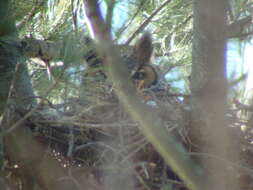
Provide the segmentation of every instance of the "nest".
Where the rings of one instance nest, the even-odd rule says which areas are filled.
[[[83,90],[81,97],[72,98],[59,105],[53,105],[48,101],[40,106],[26,122],[36,139],[48,148],[50,154],[61,163],[62,167],[66,167],[71,169],[73,174],[73,179],[77,181],[87,180],[91,181],[94,190],[104,189],[104,186],[110,184],[109,188],[121,185],[135,189],[142,190],[146,189],[151,190],[157,190],[171,188],[178,190],[187,189],[184,184],[180,179],[166,164],[163,159],[145,137],[139,129],[138,124],[132,120],[114,93],[111,86],[102,84],[99,88],[88,88]],[[190,110],[187,102],[178,98],[178,94],[172,94],[167,86],[162,89],[144,89],[140,95],[144,103],[158,113],[163,122],[168,135],[174,135],[189,151],[192,145],[189,139],[187,129]],[[241,152],[245,160],[250,160],[251,155],[248,150],[244,152],[242,147],[251,147],[251,140],[247,137],[251,132],[243,135],[237,131],[235,133],[238,144],[243,145],[238,147],[242,148]],[[238,129],[239,121],[235,114],[230,114],[229,119],[231,129]],[[249,175],[242,171],[238,180],[247,185],[252,184],[252,180]],[[235,113],[241,109],[233,110]],[[185,101],[189,97],[185,96]],[[247,179],[247,183],[243,182]]]
[[[181,181],[171,170],[138,128],[138,123],[132,120],[130,116],[126,112],[118,99],[109,87],[103,86],[97,91],[84,89],[85,95],[80,98],[72,98],[60,105],[53,105],[50,103],[43,104],[29,119],[27,123],[37,140],[44,144],[50,150],[50,154],[61,163],[63,167],[69,167],[73,168],[77,171],[89,170],[96,181],[100,185],[105,183],[105,176],[110,176],[114,179],[119,178],[117,181],[125,181],[128,176],[133,182],[134,189],[161,189],[168,185],[172,186],[179,189],[185,187]],[[143,102],[156,111],[162,119],[168,135],[175,135],[181,143],[185,143],[186,133],[184,127],[185,104],[169,91],[169,87],[162,90],[154,90],[150,89],[142,91],[141,95]]]

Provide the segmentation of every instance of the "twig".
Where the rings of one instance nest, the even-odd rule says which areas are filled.
[[[74,150],[74,139],[73,128],[71,125],[69,128],[69,137],[68,148],[67,157],[72,158],[73,148]]]
[[[228,85],[229,87],[233,87],[239,83],[243,81],[248,77],[248,73],[246,73],[242,75],[236,79],[235,79],[231,81],[229,81]]]
[[[168,3],[172,0],[166,0],[163,4],[154,11],[151,14],[138,28],[126,42],[126,43],[124,44],[129,45],[132,40],[134,39],[137,34],[138,34],[147,26],[154,16],[156,16]]]
[[[171,65],[166,69],[167,70],[163,72],[163,75],[165,75],[170,72],[170,71],[176,67],[186,66],[180,63],[178,63],[176,64]]]
[[[136,127],[139,125],[136,123],[128,123],[124,124],[112,123],[99,124],[89,123],[77,122],[68,120],[56,121],[50,121],[52,120],[46,121],[44,120],[39,123],[45,123],[54,125],[54,127],[59,127],[64,128],[64,125],[73,125],[80,128],[118,128],[120,125],[126,127]],[[58,125],[60,126],[57,126]]]
[[[40,103],[37,105],[26,114],[20,119],[17,121],[11,126],[7,129],[2,132],[1,135],[2,136],[4,136],[10,133],[14,130],[19,126],[37,110],[41,107],[41,103]],[[53,90],[58,83],[59,80],[56,80],[56,81],[50,88],[46,90],[45,95],[46,97],[51,91],[52,90]],[[11,97],[12,89],[10,89],[10,95],[9,93],[8,99],[12,98]],[[14,83],[10,86],[14,86],[14,85],[16,78],[17,77],[14,77],[13,82]],[[60,75],[59,77],[60,79],[62,75]],[[10,101],[9,99],[8,101]],[[8,110],[8,107],[7,108]]]
[[[172,97],[191,97],[191,95],[189,94],[175,93],[168,93],[167,96]]]
[[[19,30],[23,27],[25,23],[29,21],[30,19],[34,17],[34,16],[37,12],[37,11],[44,3],[44,1],[42,0],[40,2],[36,2],[36,5],[30,10],[28,15],[25,16],[23,20],[18,23],[17,23],[16,27],[18,31]]]
[[[241,109],[239,110],[244,110],[248,111],[253,112],[253,105],[247,105],[243,104],[240,102],[238,101],[240,100],[234,99],[233,101],[236,106],[236,108]]]
[[[126,29],[126,27],[127,29],[130,24],[131,26],[131,24],[135,18],[141,10],[141,9],[143,6],[146,0],[142,0],[137,10],[133,15],[132,18],[129,19],[130,21],[122,27],[121,28],[118,33],[118,37],[120,37],[122,34]]]
[[[226,32],[227,34],[226,33],[227,38],[236,38],[240,37],[244,35],[242,32],[243,32],[244,28],[252,22],[252,16],[249,16],[245,17],[241,19],[236,21],[231,24],[226,28]]]
[[[146,140],[147,139],[141,139],[141,140],[137,142],[140,144],[139,147],[138,147],[134,150],[129,153],[128,154],[128,155],[124,157],[124,159],[120,162],[122,163],[128,160],[135,155],[136,155],[137,151],[138,152],[145,147],[148,143]]]

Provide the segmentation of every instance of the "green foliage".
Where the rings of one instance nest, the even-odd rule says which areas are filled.
[[[67,1],[65,0],[49,0],[45,1],[29,0],[11,0],[15,19],[19,22],[25,21],[25,26],[19,29],[19,36],[22,37],[31,35],[37,38],[55,41],[63,41],[65,45],[64,58],[64,71],[74,69],[78,72],[80,68],[84,69],[84,64],[82,60],[82,52],[87,51],[87,46],[83,41],[84,37],[89,35],[87,26],[85,22],[84,15],[83,2],[78,0]],[[155,57],[154,61],[160,68],[164,74],[172,67],[176,67],[177,75],[167,80],[176,91],[189,92],[188,81],[188,77],[191,71],[192,33],[192,1],[180,0],[172,0],[165,7],[158,12],[143,30],[151,32],[155,43]],[[151,16],[154,11],[160,7],[164,0],[126,0],[122,1],[118,0],[103,0],[102,3],[109,9],[104,11],[106,20],[110,25],[114,26],[112,29],[114,34],[116,43],[121,43],[126,41],[142,24],[146,20]],[[245,0],[234,0],[229,3],[230,13],[229,21],[249,14],[250,10],[249,8],[250,3]],[[47,80],[45,69],[37,71],[33,70],[30,72],[39,74],[40,77],[35,79],[45,81],[37,83],[43,83]],[[62,71],[60,67],[55,67],[52,72],[55,76],[59,75]],[[68,80],[69,72],[63,72],[61,79]],[[32,11],[35,13],[32,17],[28,17]],[[183,84],[180,85],[174,84],[175,81]],[[169,71],[167,75],[175,75]]]
[[[7,1],[0,1],[0,19],[1,17],[0,24],[0,37],[8,35],[10,35],[15,32],[14,21],[13,15],[9,13],[11,12],[10,11],[9,2]]]
[[[62,61],[52,60],[50,63],[52,70],[52,77],[50,78],[46,70],[45,62],[37,59],[31,59],[27,61],[32,79],[33,86],[36,92],[39,96],[48,98],[54,104],[61,103],[71,97],[78,97],[80,94],[80,84],[84,83],[83,78],[85,74],[86,64],[84,60],[84,54],[90,50],[90,44],[86,42],[89,35],[88,28],[85,22],[82,0],[74,0],[70,1],[62,0],[10,0],[11,4],[11,8],[14,14],[10,15],[1,7],[5,7],[2,0],[0,4],[0,37],[15,32],[13,19],[17,21],[18,33],[21,39],[30,35],[36,38],[64,44],[61,57]],[[143,29],[139,33],[149,30],[152,35],[154,42],[154,63],[158,65],[162,74],[166,77],[167,83],[171,85],[171,90],[175,92],[181,92],[190,93],[188,82],[191,70],[192,54],[192,1],[182,0],[173,0],[162,9],[155,15],[147,25],[143,25]],[[119,0],[103,0],[109,10],[105,11],[106,22],[111,26],[115,26],[112,30],[115,38],[115,43],[121,43],[126,41],[166,0],[124,0],[126,6],[122,6],[123,1]],[[234,21],[235,19],[249,14],[248,1],[244,0],[233,0],[229,6],[230,10],[230,16],[229,21]],[[123,26],[121,27],[113,25],[116,18],[121,16],[122,12],[126,14],[118,24]],[[239,96],[244,93],[244,86],[230,92]],[[244,49],[242,49],[239,42],[239,53],[242,57]],[[2,164],[1,153],[1,140],[0,143],[0,168]],[[97,87],[90,82],[92,90],[97,90]],[[173,188],[167,185],[162,188],[165,190]],[[90,93],[90,99],[95,98],[94,94]],[[231,82],[235,77],[235,75],[231,75]],[[45,94],[50,91],[50,94]]]
[[[11,13],[12,11],[15,17],[15,20],[18,22],[22,20],[23,18],[24,20],[24,17],[28,15],[32,9],[36,4],[39,1],[33,0],[18,0],[20,1],[14,0],[10,0],[11,6],[11,10],[12,8]],[[44,6],[46,3],[46,1],[44,1]]]
[[[251,2],[247,0],[231,0],[228,5],[229,7],[231,20],[233,20],[242,16],[244,16],[248,15],[251,10],[250,6],[252,5],[252,2]]]

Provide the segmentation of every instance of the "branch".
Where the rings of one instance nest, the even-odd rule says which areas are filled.
[[[248,73],[244,73],[246,74],[243,74],[239,77],[238,78],[231,81],[229,81],[228,86],[229,87],[233,87],[239,83],[245,81],[248,76]]]
[[[226,30],[227,34],[227,38],[237,38],[242,36],[243,35],[244,37],[243,32],[244,28],[252,22],[252,16],[248,16],[246,17],[234,22],[228,26]]]
[[[50,61],[54,59],[58,59],[61,57],[61,53],[63,50],[63,43],[57,43],[40,40],[36,39],[32,37],[30,38],[25,38],[25,40],[21,41],[21,48],[24,54],[28,57],[32,58],[36,57],[41,59],[44,60]]]
[[[166,0],[163,4],[154,11],[151,14],[139,27],[126,42],[126,45],[130,44],[130,42],[134,39],[136,35],[140,33],[149,23],[153,18],[155,16],[172,0]]]
[[[25,24],[27,22],[34,17],[34,16],[38,11],[39,8],[43,6],[44,2],[43,0],[39,1],[41,2],[36,2],[36,5],[30,10],[29,14],[24,17],[23,20],[18,23],[17,24],[16,26],[17,30],[20,30]]]
[[[3,138],[6,154],[10,160],[11,164],[17,164],[19,167],[20,177],[24,177],[28,184],[22,184],[25,185],[24,189],[31,189],[31,187],[35,182],[40,185],[43,189],[47,190],[54,189],[56,190],[61,189],[65,190],[72,189],[76,189],[75,185],[66,181],[59,181],[60,178],[64,177],[67,173],[65,169],[60,166],[59,162],[52,158],[50,154],[45,154],[45,149],[43,146],[33,139],[32,135],[25,124],[24,118],[20,117],[17,111],[17,101],[13,95],[16,84],[17,79],[15,74],[12,82],[8,97],[7,104],[3,117],[2,121],[0,123],[0,130],[1,128],[0,138]],[[17,65],[16,73],[19,67]]]
[[[89,20],[91,24],[92,30],[93,28],[94,35],[96,35],[96,39],[99,41],[104,39],[109,40],[111,39],[111,35],[107,27],[104,22],[102,15],[99,9],[99,7],[96,0],[92,1],[93,0],[84,0],[85,9],[86,15]]]
[[[243,110],[253,112],[253,105],[247,105],[240,102],[239,100],[235,99],[233,101],[236,107],[237,108],[241,110]]]
[[[141,102],[140,98],[136,94],[133,85],[130,81],[130,77],[123,65],[119,56],[117,49],[113,47],[109,31],[104,32],[106,27],[98,7],[97,1],[93,0],[84,0],[87,16],[89,18],[93,28],[96,39],[100,42],[99,47],[100,53],[104,55],[104,59],[109,71],[109,78],[114,81],[115,91],[117,95],[132,118],[140,124],[139,127],[149,141],[153,144],[156,149],[163,157],[168,165],[174,170],[190,189],[197,190],[207,189],[206,179],[201,168],[192,161],[187,153],[179,142],[177,142],[174,136],[167,136],[166,130],[161,120],[156,112],[150,110],[150,108]]]
[[[142,8],[146,0],[142,0],[139,5],[136,11],[133,15],[132,18],[130,18],[128,23],[124,24],[121,28],[118,33],[119,38],[125,30],[131,25],[137,15],[138,15]]]

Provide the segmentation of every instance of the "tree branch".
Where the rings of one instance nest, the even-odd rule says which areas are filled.
[[[246,17],[241,19],[234,22],[228,26],[226,30],[227,32],[226,31],[227,35],[227,38],[237,38],[245,35],[243,35],[243,31],[247,25],[249,25],[252,21],[252,16],[248,16]]]
[[[101,19],[101,14],[96,0],[84,0],[89,19],[90,19],[94,32],[96,38],[99,43],[99,47],[100,53],[104,55],[106,65],[109,71],[109,78],[114,82],[115,88],[115,92],[132,118],[140,124],[139,127],[148,139],[154,146],[158,152],[162,155],[166,162],[184,181],[191,190],[199,190],[206,189],[206,182],[203,170],[190,159],[190,157],[179,142],[177,142],[173,136],[167,136],[166,130],[161,120],[155,112],[150,110],[146,105],[142,103],[139,97],[137,96],[132,83],[127,79],[131,78],[122,64],[118,64],[121,62],[117,49],[113,47],[109,31],[105,31],[105,22]]]
[[[153,12],[146,20],[142,23],[132,35],[126,42],[126,45],[130,44],[130,42],[134,39],[136,35],[140,33],[149,23],[153,18],[155,16],[172,0],[167,0],[163,3],[162,4],[162,5],[155,10]]]
[[[24,26],[26,22],[27,22],[34,17],[34,16],[38,11],[39,8],[43,6],[44,2],[43,0],[40,0],[40,2],[36,2],[34,6],[28,14],[29,15],[26,15],[23,19],[23,20],[18,23],[17,22],[16,28],[19,30]]]

